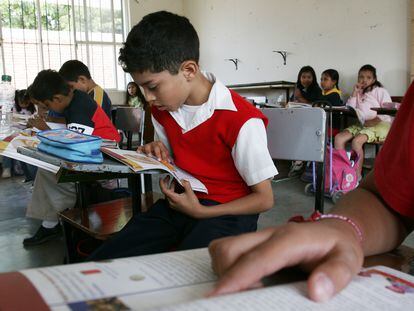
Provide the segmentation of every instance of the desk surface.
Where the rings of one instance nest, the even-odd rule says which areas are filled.
[[[375,111],[379,114],[389,115],[391,116],[395,116],[398,111],[398,109],[394,108],[371,108],[371,110]]]
[[[103,163],[99,164],[89,163],[81,163],[71,162],[45,153],[38,150],[34,148],[24,147],[19,147],[18,152],[24,155],[55,165],[68,170],[86,172],[100,173],[104,172],[119,173],[131,173],[132,171],[129,167],[117,161],[110,159],[105,158]]]
[[[246,89],[251,88],[266,88],[264,87],[273,88],[293,88],[297,85],[296,84],[295,82],[286,81],[281,80],[281,81],[262,82],[256,83],[236,84],[231,85],[227,85],[228,88],[234,89],[238,89],[242,88]]]
[[[57,174],[58,182],[75,182],[77,181],[84,182],[117,178],[124,178],[138,175],[126,165],[110,158],[104,158],[104,162],[100,164],[82,163],[71,162],[40,151],[34,148],[24,147],[19,147],[17,151],[22,154],[51,164],[60,167],[60,168]],[[161,172],[157,170],[147,170],[144,174],[158,174]]]

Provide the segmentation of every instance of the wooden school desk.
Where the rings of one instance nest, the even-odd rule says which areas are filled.
[[[35,148],[20,147],[16,150],[21,154],[59,167],[56,177],[58,183],[75,182],[76,187],[77,203],[78,209],[74,209],[60,213],[63,227],[66,245],[66,258],[67,262],[74,262],[76,259],[76,250],[77,244],[73,237],[74,228],[78,229],[97,239],[103,239],[113,233],[117,232],[123,227],[133,214],[140,213],[153,203],[154,199],[158,199],[160,197],[150,193],[141,195],[141,175],[132,171],[129,167],[122,163],[105,157],[102,164],[77,163],[64,160],[54,156],[39,151]],[[114,179],[117,178],[127,178],[129,188],[131,192],[131,197],[93,205],[91,210],[88,200],[88,192],[87,185],[94,181],[101,180]],[[106,220],[102,227],[96,228],[95,224],[91,219],[91,215],[97,212]],[[145,174],[158,174],[158,171],[146,171]]]

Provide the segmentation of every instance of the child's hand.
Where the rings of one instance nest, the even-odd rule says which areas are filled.
[[[160,179],[160,186],[161,190],[165,195],[168,201],[171,208],[178,211],[190,216],[194,218],[203,218],[203,211],[205,207],[200,204],[189,182],[185,180],[182,181],[184,192],[180,193],[175,192],[176,182],[173,180],[170,186],[169,184],[170,176],[168,176],[163,179]]]
[[[155,141],[148,144],[138,147],[137,151],[144,153],[150,156],[151,155],[155,156],[159,161],[164,161],[171,162],[172,160],[170,156],[170,154],[166,146],[160,141]]]
[[[312,300],[320,302],[327,300],[344,288],[351,280],[354,275],[360,271],[363,260],[363,252],[359,242],[348,230],[352,230],[348,224],[342,224],[336,220],[326,220],[313,223],[291,223],[278,227],[270,228],[265,230],[233,237],[223,238],[212,242],[209,247],[214,271],[221,277],[219,281],[209,296],[231,293],[249,288],[258,284],[262,278],[284,268],[298,265],[311,272],[308,282],[308,288],[309,296]]]
[[[359,83],[356,83],[354,87],[353,94],[352,96],[354,97],[358,95],[357,94],[361,93],[363,89],[363,85]]]
[[[27,123],[27,127],[34,127],[40,130],[46,130],[50,129],[50,128],[47,124],[44,119],[37,115],[33,116],[35,117],[29,119]]]

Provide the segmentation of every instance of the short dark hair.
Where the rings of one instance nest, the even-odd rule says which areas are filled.
[[[89,70],[87,66],[85,64],[78,60],[69,60],[64,63],[61,67],[59,71],[59,73],[66,81],[70,81],[74,82],[78,81],[79,77],[80,76],[84,76],[89,79],[91,79],[91,75]]]
[[[149,71],[155,73],[167,70],[172,74],[178,73],[179,68],[182,63],[187,60],[199,61],[199,38],[193,26],[187,18],[165,11],[160,11],[146,15],[137,25],[135,25],[129,33],[125,42],[120,50],[119,62],[125,72],[140,72]]]
[[[40,71],[27,91],[30,97],[38,101],[53,100],[53,96],[60,95],[68,96],[70,92],[70,87],[64,79],[59,73],[54,70],[46,70]]]
[[[322,75],[324,74],[331,78],[334,81],[336,81],[336,85],[335,85],[339,90],[339,74],[337,70],[333,69],[328,69],[324,71],[323,70]]]

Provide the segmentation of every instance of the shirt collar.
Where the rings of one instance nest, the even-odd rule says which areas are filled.
[[[226,110],[237,111],[237,109],[233,102],[231,94],[229,89],[212,74],[207,72],[202,72],[205,77],[213,84],[207,102],[199,106],[199,108],[195,114],[193,119],[190,125],[186,127],[184,120],[182,116],[183,112],[183,108],[180,108],[176,111],[169,112],[171,115],[180,126],[184,132],[186,132],[196,127],[210,118],[213,114],[215,110]]]
[[[338,93],[340,96],[342,92],[337,88],[336,87],[328,91],[322,91],[322,95],[328,95],[334,93]]]

